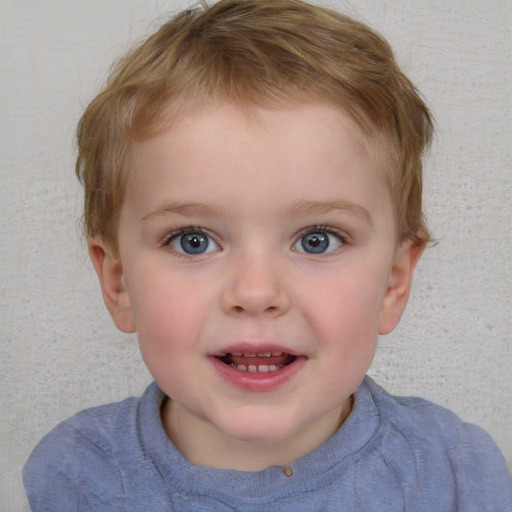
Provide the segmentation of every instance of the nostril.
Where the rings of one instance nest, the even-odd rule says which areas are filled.
[[[232,311],[238,314],[240,314],[246,311],[247,310],[243,307],[238,305],[236,305],[232,307]],[[276,312],[279,308],[275,306],[270,306],[264,309],[264,313],[268,314],[272,314]]]
[[[278,290],[269,290],[263,294],[264,291],[242,289],[233,288],[232,290],[228,290],[223,294],[222,301],[222,308],[225,313],[238,316],[249,315],[249,316],[260,315],[264,315],[265,317],[278,316],[285,313],[290,308],[290,301],[287,294]]]

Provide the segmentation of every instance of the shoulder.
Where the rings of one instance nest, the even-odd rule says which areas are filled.
[[[397,397],[389,394],[368,378],[365,382],[384,420],[385,427],[380,447],[383,458],[398,478],[410,478],[413,474],[419,488],[429,488],[438,493],[454,493],[459,510],[509,510],[512,505],[512,483],[504,458],[496,444],[486,431],[475,425],[464,422],[451,411],[424,399],[415,397]],[[493,503],[492,507],[488,508],[489,503]]]
[[[497,456],[499,460],[503,458],[495,443],[486,431],[476,425],[464,422],[452,411],[420,397],[413,397],[393,396],[388,393],[370,379],[365,380],[380,412],[386,417],[390,431],[409,439],[411,443],[419,442],[426,445],[435,452],[439,450],[450,453],[471,452],[475,454],[480,452],[487,453],[490,457]]]
[[[134,443],[132,437],[136,437],[136,426],[137,411],[141,398],[129,398],[124,401],[91,408],[82,411],[60,424],[42,438],[31,454],[23,469],[23,479],[25,488],[32,510],[43,511],[100,510],[108,504],[108,510],[119,510],[124,500],[123,482],[119,465],[119,453]]]

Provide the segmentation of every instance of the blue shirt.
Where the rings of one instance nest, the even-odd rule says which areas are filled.
[[[141,397],[84,410],[58,426],[40,441],[24,467],[23,479],[33,512],[114,511],[195,511],[291,511],[295,512],[330,511],[436,511],[512,511],[512,483],[503,457],[492,439],[481,428],[464,423],[449,411],[422,399],[392,397],[367,377],[356,392],[352,414],[340,430],[318,449],[295,461],[290,468],[272,467],[260,472],[246,472],[215,469],[192,465],[175,449],[162,428],[159,413],[164,394],[153,382]]]

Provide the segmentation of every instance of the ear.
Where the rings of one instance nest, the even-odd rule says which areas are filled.
[[[117,328],[126,333],[131,333],[136,331],[130,295],[123,281],[123,268],[120,259],[105,242],[102,237],[98,236],[89,237],[88,242],[89,254],[99,279],[102,293],[105,304]]]
[[[424,245],[415,244],[410,239],[405,241],[397,248],[390,273],[387,290],[382,304],[379,319],[379,334],[387,334],[393,330],[397,325],[406,306],[408,300],[411,287],[414,269],[424,249]]]

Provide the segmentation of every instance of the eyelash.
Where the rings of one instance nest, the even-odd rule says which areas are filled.
[[[193,226],[188,226],[186,227],[180,228],[173,231],[166,236],[165,237],[162,242],[162,246],[168,245],[170,241],[180,236],[190,234],[208,234],[205,229],[199,227]]]
[[[304,236],[309,234],[316,233],[325,233],[330,234],[337,237],[344,245],[348,243],[348,238],[347,234],[340,230],[324,224],[325,225],[314,225],[304,229],[299,234],[299,239]]]

